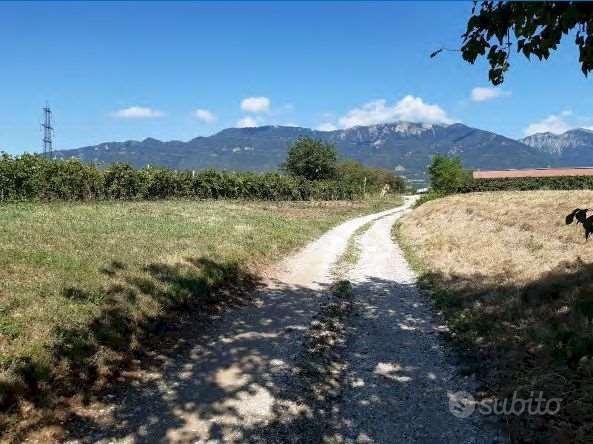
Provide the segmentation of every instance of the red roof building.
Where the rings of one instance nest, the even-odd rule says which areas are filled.
[[[579,167],[577,168],[543,168],[527,169],[505,170],[495,170],[473,171],[473,179],[489,179],[506,178],[529,177],[548,177],[571,176],[593,176],[593,167]]]

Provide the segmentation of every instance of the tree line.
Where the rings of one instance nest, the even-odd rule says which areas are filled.
[[[291,147],[281,172],[258,174],[247,172],[229,172],[212,170],[194,171],[178,171],[166,168],[148,167],[137,169],[125,163],[114,163],[103,168],[93,163],[86,163],[76,159],[61,160],[28,154],[13,156],[6,154],[0,155],[0,201],[37,200],[122,200],[188,198],[203,199],[310,200],[347,200],[363,198],[366,193],[376,193],[387,185],[391,192],[403,192],[405,185],[403,179],[388,171],[369,167],[353,161],[338,162],[335,147],[314,139],[302,138],[295,141]]]

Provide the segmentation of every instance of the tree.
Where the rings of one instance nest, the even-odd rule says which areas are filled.
[[[465,170],[462,165],[461,160],[457,157],[450,158],[444,155],[434,155],[432,161],[428,168],[428,172],[430,176],[432,188],[437,192],[448,193],[452,193],[456,192],[468,182],[469,178],[469,172]]]
[[[593,70],[593,2],[506,2],[490,0],[479,1],[475,1],[471,16],[468,21],[461,51],[463,59],[472,64],[481,56],[485,56],[490,64],[489,79],[495,86],[503,83],[505,74],[510,66],[509,59],[512,47],[516,42],[516,50],[529,58],[533,55],[540,59],[548,59],[551,51],[556,50],[563,37],[576,29],[575,42],[579,49],[579,60],[582,72],[586,75]],[[443,50],[441,49],[430,55],[433,57]]]
[[[337,154],[334,145],[323,142],[319,140],[306,137],[299,137],[292,145],[289,149],[286,162],[283,165],[283,169],[290,175],[303,177],[309,180],[318,180],[331,179],[336,177]]]
[[[340,181],[351,186],[359,187],[367,192],[375,193],[381,191],[385,185],[389,185],[390,191],[396,193],[405,191],[405,182],[402,178],[387,170],[379,168],[368,167],[357,161],[349,159],[340,163],[337,168],[337,176]]]
[[[368,168],[357,161],[348,159],[339,164],[337,167],[337,176],[342,183],[362,188],[367,186],[367,183],[370,179],[371,173]]]

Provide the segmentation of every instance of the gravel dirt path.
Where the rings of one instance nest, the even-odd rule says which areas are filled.
[[[434,314],[428,296],[417,288],[414,274],[410,269],[399,248],[392,240],[391,232],[394,222],[402,215],[398,213],[378,219],[358,240],[361,252],[360,260],[348,276],[354,287],[354,315],[349,326],[350,332],[344,360],[349,365],[345,387],[338,405],[335,425],[337,432],[346,442],[411,443],[483,443],[506,442],[496,424],[490,423],[475,414],[467,418],[458,418],[449,411],[449,398],[459,391],[471,393],[476,388],[473,379],[460,376],[453,356],[447,353],[448,346],[439,333],[447,329]]]
[[[181,334],[177,344],[157,354],[158,365],[139,371],[133,383],[121,390],[109,393],[67,425],[69,443],[161,443],[252,442],[376,442],[381,443],[434,442],[503,442],[497,429],[475,417],[458,419],[449,412],[447,394],[459,390],[472,391],[472,382],[456,375],[454,363],[447,357],[428,299],[415,287],[414,277],[390,236],[391,226],[414,201],[408,198],[403,207],[353,219],[333,229],[298,253],[279,264],[268,276],[265,287],[257,292],[254,303],[248,306],[233,308]],[[333,267],[346,248],[355,231],[370,222],[370,227],[359,239],[361,254],[359,262],[347,273],[353,289],[351,309],[341,311],[341,320],[347,324],[345,342],[328,356],[326,364],[335,375],[331,389],[318,392],[303,374],[303,343],[320,313],[328,312]]]

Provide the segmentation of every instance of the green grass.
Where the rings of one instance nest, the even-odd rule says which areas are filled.
[[[401,201],[393,199],[358,202],[284,202],[190,201],[60,203],[43,204],[29,203],[0,205],[0,396],[0,402],[6,405],[29,393],[37,392],[39,381],[52,382],[74,376],[84,384],[91,384],[121,361],[121,356],[140,347],[142,336],[155,331],[163,320],[174,321],[177,314],[236,302],[256,285],[258,271],[287,253],[303,245],[338,223],[351,217],[396,206]]]
[[[332,276],[336,282],[346,278],[349,271],[356,265],[360,258],[361,251],[359,243],[360,238],[371,226],[374,221],[371,221],[356,229],[349,239],[346,248],[335,264],[332,270]]]
[[[415,248],[402,233],[402,229],[401,218],[393,225],[391,233],[393,241],[397,243],[410,267],[420,278],[428,271],[426,266],[415,253]],[[423,285],[422,279],[418,284]]]
[[[413,208],[416,208],[423,204],[446,196],[447,194],[445,193],[431,190],[427,193],[421,195],[417,201],[414,204]]]

